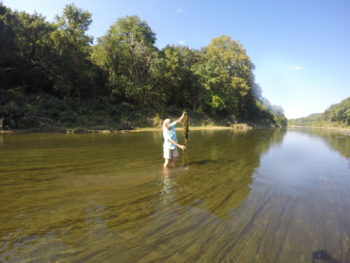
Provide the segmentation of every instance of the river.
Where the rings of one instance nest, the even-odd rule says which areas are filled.
[[[277,129],[240,132],[228,130],[202,130],[190,132],[190,145],[188,151],[189,164],[185,167],[172,168],[165,172],[162,168],[162,137],[160,132],[147,132],[111,134],[26,134],[0,135],[0,262],[237,262],[241,263],[274,262],[350,262],[350,136],[336,132],[317,129]],[[184,140],[178,130],[179,141]]]

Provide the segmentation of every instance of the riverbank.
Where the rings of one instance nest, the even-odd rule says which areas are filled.
[[[160,131],[163,129],[160,127],[140,127],[142,128],[126,129],[97,129],[75,128],[70,128],[50,129],[44,128],[46,129],[31,129],[9,130],[0,130],[0,134],[6,134],[27,133],[38,133],[42,132],[49,133],[56,133],[79,134],[94,133],[101,134],[120,133],[141,132],[156,131]],[[243,131],[247,131],[255,128],[244,123],[242,124],[235,124],[231,126],[190,126],[190,131],[197,130],[228,130]],[[181,130],[182,128],[181,126],[176,128],[176,130]]]
[[[349,128],[341,127],[322,126],[297,126],[293,125],[295,126],[288,126],[288,128],[297,128],[320,129],[326,130],[339,131],[343,133],[345,133],[350,135],[350,126]]]
[[[230,130],[234,129],[232,127],[218,126],[191,126],[189,127],[190,131],[193,130]],[[130,130],[127,132],[136,132],[153,131],[160,131],[163,129],[161,128],[139,128],[134,130]],[[181,130],[182,128],[183,127],[179,127],[175,129],[177,130]]]

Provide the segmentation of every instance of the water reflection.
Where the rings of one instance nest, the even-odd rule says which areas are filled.
[[[301,133],[302,133],[309,136],[316,137],[324,141],[325,144],[332,150],[339,153],[340,154],[344,157],[348,159],[348,168],[350,168],[350,136],[349,131],[345,130],[334,130],[330,129],[312,128],[305,128],[301,127],[299,128],[293,128],[289,130]]]
[[[177,200],[181,205],[202,208],[219,218],[226,221],[230,219],[230,213],[242,203],[246,199],[249,194],[251,184],[253,179],[252,176],[257,167],[259,167],[261,155],[271,147],[282,142],[285,130],[265,130],[263,131],[244,133],[230,133],[225,136],[223,141],[220,137],[224,134],[212,134],[210,139],[212,143],[206,141],[206,135],[203,139],[206,150],[198,149],[191,153],[190,158],[190,166],[188,171],[180,173],[174,179],[181,191],[176,191],[176,196]]]
[[[161,179],[162,185],[161,196],[162,194],[163,200],[165,204],[170,203],[174,201],[173,190],[173,184],[172,180],[169,175],[169,169],[167,168],[163,168],[162,172],[163,172]]]
[[[323,140],[330,148],[338,152],[343,156],[347,158],[350,158],[350,150],[349,152],[350,146],[350,135],[348,131],[336,130],[327,129],[313,128],[305,128],[299,127],[301,128],[292,128],[289,130],[305,134],[306,135],[319,138]]]

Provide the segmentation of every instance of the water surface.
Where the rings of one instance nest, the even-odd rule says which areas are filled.
[[[228,130],[208,131],[194,131],[190,133],[189,166],[166,170],[161,169],[162,161],[162,138],[160,132],[149,132],[118,134],[75,135],[61,134],[22,134],[0,136],[0,262],[241,262],[350,262],[350,136],[321,130],[296,129],[292,130],[262,130],[240,133]]]

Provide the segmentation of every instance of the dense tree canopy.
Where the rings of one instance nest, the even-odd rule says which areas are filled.
[[[242,45],[228,36],[221,36],[213,39],[209,45],[199,50],[183,46],[169,45],[160,50],[155,45],[156,35],[145,21],[136,16],[128,16],[118,19],[102,37],[93,44],[93,38],[86,33],[92,22],[92,14],[71,4],[65,7],[61,15],[57,16],[54,22],[47,22],[42,15],[13,11],[0,3],[0,117],[5,118],[5,126],[15,128],[22,127],[55,126],[112,126],[149,125],[148,120],[155,116],[162,117],[180,112],[185,109],[200,119],[212,119],[226,125],[236,122],[246,122],[270,125],[285,125],[285,119],[282,109],[265,103],[260,87],[255,83],[253,71],[254,66]]]
[[[102,67],[108,74],[108,84],[114,96],[121,100],[125,100],[131,103],[144,106],[151,102],[148,92],[152,88],[151,79],[151,67],[153,62],[157,57],[157,51],[154,45],[155,41],[155,35],[145,21],[141,21],[137,16],[128,16],[114,23],[105,36],[99,39],[97,44],[94,48],[92,56],[96,64]]]

